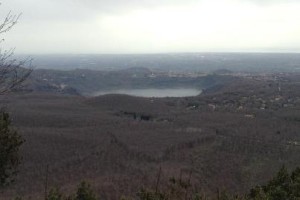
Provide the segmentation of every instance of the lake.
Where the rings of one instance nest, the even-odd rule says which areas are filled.
[[[101,91],[97,92],[92,96],[96,96],[108,94],[124,94],[133,96],[146,97],[161,97],[159,98],[166,97],[181,97],[196,96],[200,94],[201,94],[202,91],[198,89],[177,88],[175,89],[161,89],[151,88],[149,89],[123,89],[119,90]]]

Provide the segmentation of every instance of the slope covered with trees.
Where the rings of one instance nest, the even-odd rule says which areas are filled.
[[[1,97],[0,102],[7,105],[8,110],[13,114],[13,124],[26,141],[22,146],[21,152],[23,159],[15,184],[5,189],[3,195],[8,198],[18,195],[26,197],[33,196],[44,198],[44,190],[46,171],[48,165],[48,188],[59,186],[63,193],[69,194],[82,179],[91,183],[96,193],[104,199],[119,199],[122,195],[131,196],[141,187],[152,188],[156,183],[158,170],[161,166],[160,185],[167,185],[170,177],[187,179],[192,170],[191,183],[208,197],[216,194],[216,186],[233,194],[246,194],[254,185],[263,184],[272,177],[284,163],[290,171],[300,165],[299,156],[299,110],[300,106],[298,78],[296,74],[288,74],[276,79],[272,78],[266,80],[265,77],[241,78],[224,86],[216,92],[209,92],[196,97],[176,98],[145,98],[122,95],[108,95],[91,98],[79,96],[38,93],[30,94],[17,94]],[[281,90],[277,89],[279,80]]]

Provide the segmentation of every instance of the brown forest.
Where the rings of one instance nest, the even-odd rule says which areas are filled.
[[[193,185],[208,196],[215,195],[217,188],[236,194],[243,194],[256,185],[266,183],[283,164],[290,170],[300,166],[299,154],[300,150],[300,111],[300,95],[299,74],[280,74],[269,80],[261,76],[246,78],[236,78],[216,90],[206,91],[197,97],[175,98],[145,98],[122,95],[108,95],[90,98],[81,96],[44,93],[9,94],[1,97],[1,105],[5,105],[11,116],[13,125],[26,141],[21,148],[22,160],[16,182],[1,192],[1,199],[10,199],[17,196],[36,199],[44,199],[45,188],[60,187],[63,192],[71,193],[83,179],[92,184],[95,192],[104,199],[119,199],[122,195],[129,196],[134,194],[142,188],[155,187],[158,173],[160,168],[160,187],[168,183],[170,177],[189,179]]]

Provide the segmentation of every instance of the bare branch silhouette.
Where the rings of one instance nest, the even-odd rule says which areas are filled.
[[[28,77],[31,74],[32,70],[32,59],[28,58],[20,61],[14,58],[14,54],[15,50],[14,48],[8,50],[4,50],[0,47],[0,95],[6,94],[6,93],[14,90],[22,86],[22,84]],[[17,23],[21,15],[21,14],[17,15],[13,15],[10,11],[0,25],[0,34],[6,33],[7,32],[13,28]],[[0,42],[0,44],[4,42],[3,38]]]

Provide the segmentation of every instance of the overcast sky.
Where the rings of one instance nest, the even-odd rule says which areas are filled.
[[[300,52],[300,0],[295,0],[3,0],[0,9],[1,20],[10,9],[16,14],[22,12],[22,16],[17,25],[8,34],[2,34],[0,38],[5,38],[5,42],[1,44],[3,48],[16,47],[16,52],[29,54],[42,53],[150,53],[173,52],[205,52],[209,51],[226,52],[236,52],[240,51],[251,52]]]

